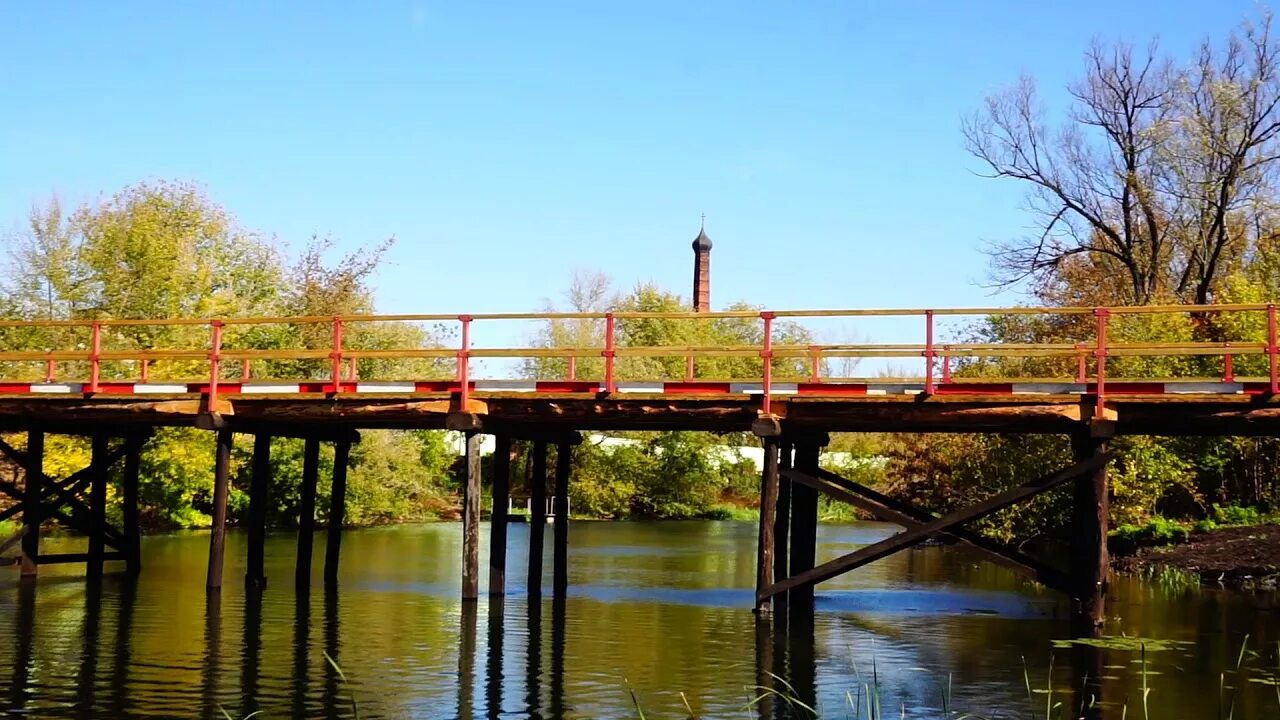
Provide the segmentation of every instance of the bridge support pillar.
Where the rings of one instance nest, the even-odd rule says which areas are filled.
[[[248,526],[248,554],[245,581],[246,587],[259,590],[264,589],[267,583],[264,564],[266,514],[269,502],[271,475],[270,455],[272,437],[266,433],[255,434],[251,473]]]
[[[789,541],[792,491],[792,481],[780,474],[778,486],[774,527],[774,582],[778,582],[788,577],[789,565]],[[792,469],[793,445],[786,441],[779,443],[779,472]]]
[[[546,480],[547,442],[543,440],[535,440],[532,449],[530,485],[531,506],[529,533],[527,591],[531,597],[540,597],[543,566],[544,539],[546,522]]]
[[[92,436],[91,445],[89,509],[91,522],[86,563],[86,575],[91,580],[98,580],[103,576],[106,541],[106,495],[109,466],[109,437],[100,433]]]
[[[300,493],[296,564],[295,569],[295,586],[300,589],[307,589],[310,585],[315,527],[315,506],[318,475],[320,441],[314,438],[306,438],[304,446],[303,477]]]
[[[779,445],[776,437],[764,437],[763,442],[763,463],[760,496],[760,511],[757,550],[757,572],[755,612],[760,613],[766,612],[770,609],[769,600],[763,596],[764,592],[774,580],[775,572],[775,554],[776,546],[774,537],[779,483],[778,466]]]
[[[1072,591],[1072,613],[1077,621],[1096,626],[1103,623],[1105,598],[1108,583],[1109,563],[1107,544],[1109,505],[1109,493],[1106,463],[1076,479],[1073,484],[1073,509],[1070,576]],[[1091,431],[1091,426],[1083,426],[1072,435],[1072,447],[1075,461],[1082,462],[1107,452],[1109,437]]]
[[[557,457],[555,470],[553,548],[554,574],[553,588],[555,597],[564,597],[568,583],[568,558],[567,554],[569,535],[569,486],[572,464],[572,442],[563,441],[557,444]]]
[[[122,526],[125,546],[124,551],[127,574],[136,576],[141,572],[140,551],[139,497],[138,495],[141,451],[144,439],[131,435],[125,440],[126,446],[122,479]]]
[[[791,535],[790,542],[789,575],[795,576],[813,569],[816,562],[816,539],[819,504],[819,497],[817,489],[797,484],[792,486],[791,499]],[[818,469],[821,447],[825,444],[825,438],[801,438],[796,440],[795,461],[796,469],[805,471]],[[811,607],[814,600],[814,590],[812,584],[796,587],[789,592],[788,601],[792,607]]]
[[[507,550],[507,527],[510,479],[511,439],[509,435],[504,434],[495,436],[495,449],[492,464],[492,498],[489,566],[489,596],[500,597],[505,595],[505,577]],[[492,617],[494,610],[491,606],[490,613]]]
[[[330,501],[326,532],[326,550],[324,572],[324,580],[327,586],[333,587],[337,582],[342,534],[345,521],[345,512],[348,465],[350,456],[351,440],[338,440],[334,445],[335,453],[331,486]]]
[[[468,432],[466,436],[465,476],[463,486],[463,555],[462,600],[475,601],[478,597],[481,487],[481,435],[475,432]]]
[[[28,431],[27,444],[27,466],[25,470],[23,521],[26,532],[21,541],[21,577],[36,577],[38,570],[40,527],[43,519],[40,510],[41,500],[41,483],[43,476],[44,446],[44,431],[33,428]]]
[[[225,533],[229,487],[230,458],[233,439],[231,430],[218,430],[216,445],[212,520],[206,589],[211,590],[221,590],[225,544]]]

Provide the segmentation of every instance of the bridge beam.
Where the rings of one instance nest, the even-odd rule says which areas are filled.
[[[225,548],[225,535],[229,486],[230,460],[233,441],[233,436],[230,430],[225,429],[218,431],[216,440],[213,506],[206,588],[211,591],[220,591],[222,582]]]
[[[556,597],[561,598],[565,595],[568,583],[568,547],[570,518],[569,487],[572,464],[572,443],[562,442],[557,445],[557,453],[555,473],[554,506],[553,510],[554,518],[553,535],[554,547],[553,551],[554,571],[553,589]]]
[[[350,440],[342,440],[335,443],[334,448],[335,452],[330,497],[330,507],[328,515],[326,531],[326,550],[324,572],[324,579],[326,586],[331,588],[337,584],[342,533],[345,522],[345,514],[347,487],[347,478],[351,444]]]
[[[779,479],[779,444],[776,437],[764,437],[763,442],[763,463],[761,480],[759,525],[757,541],[757,572],[756,593],[757,599],[754,609],[756,613],[767,612],[770,608],[767,600],[761,598],[763,591],[774,581],[776,556],[775,530]]]
[[[28,435],[25,468],[25,489],[23,508],[23,522],[26,532],[22,539],[21,577],[34,577],[37,573],[39,553],[40,526],[42,522],[41,504],[44,493],[41,487],[44,476],[43,472],[44,452],[44,431],[37,429],[28,430]]]
[[[793,484],[791,491],[791,533],[789,553],[789,573],[794,576],[810,572],[816,565],[816,540],[819,506],[819,496],[817,490],[803,485]],[[797,469],[809,471],[818,469],[821,450],[830,440],[825,434],[802,435],[795,439],[795,456],[794,463]],[[787,594],[790,607],[811,607],[814,600],[813,584],[800,584]]]
[[[267,510],[270,498],[271,470],[270,456],[272,436],[267,433],[255,434],[251,470],[248,527],[247,565],[245,579],[246,587],[258,590],[265,589],[267,582],[265,571],[265,529]]]
[[[481,446],[482,436],[475,432],[468,432],[466,436],[466,451],[464,469],[462,523],[463,521],[463,554],[462,599],[467,602],[478,599],[481,491]]]
[[[1078,621],[1097,626],[1102,624],[1109,569],[1107,542],[1109,503],[1107,463],[1097,464],[1076,479],[1073,488],[1073,512],[1071,550],[1071,577],[1073,604],[1073,614]],[[1087,424],[1072,434],[1072,448],[1077,463],[1085,463],[1107,455],[1109,442],[1109,432],[1095,433]]]
[[[792,482],[784,473],[793,468],[794,445],[789,441],[784,439],[779,444],[779,484],[776,505],[774,532],[774,583],[788,577],[789,561],[789,542],[791,511]]]
[[[315,505],[318,480],[320,440],[309,437],[304,444],[303,474],[300,492],[295,573],[295,586],[301,590],[310,587],[315,527]]]
[[[505,585],[508,526],[508,507],[510,495],[511,451],[511,437],[505,434],[495,435],[495,449],[492,462],[492,497],[490,537],[489,572],[489,596],[498,597],[505,595]],[[489,613],[495,612],[492,606]]]
[[[531,507],[529,533],[527,591],[532,598],[540,597],[543,566],[544,542],[546,519],[546,494],[547,442],[535,439],[532,449],[530,484]]]

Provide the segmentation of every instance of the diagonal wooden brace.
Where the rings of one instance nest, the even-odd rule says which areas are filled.
[[[1113,458],[1113,453],[1103,453],[1044,477],[999,494],[968,508],[956,511],[840,557],[774,584],[757,595],[757,602],[798,587],[815,584],[857,568],[919,543],[932,536],[944,533],[959,525],[981,518],[1052,489],[1106,465]]]
[[[42,502],[38,511],[45,517],[54,517],[82,532],[93,533],[96,525],[92,511],[75,493],[84,488],[91,480],[94,465],[79,471],[60,483],[54,481],[42,473],[40,480],[42,501],[50,495],[57,496],[52,503]],[[0,452],[25,468],[27,457],[25,453],[17,450],[0,439]],[[118,531],[108,526],[102,529],[107,543],[118,549],[123,547],[124,539]],[[18,498],[19,490],[7,482],[0,481],[0,491]],[[108,467],[124,454],[123,446],[107,456],[103,467]],[[67,505],[69,513],[60,512],[61,505]]]
[[[891,498],[865,486],[823,469],[814,469],[807,472],[796,470],[783,471],[783,475],[789,479],[823,492],[836,499],[867,511],[879,519],[900,525],[907,529],[918,527],[936,519],[932,514]],[[1071,586],[1065,573],[1025,553],[979,533],[956,527],[939,534],[959,542],[986,559],[1011,569],[1052,589],[1069,594]]]

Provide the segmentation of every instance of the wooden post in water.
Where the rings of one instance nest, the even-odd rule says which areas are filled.
[[[779,485],[778,464],[779,456],[777,438],[767,436],[763,441],[763,463],[760,496],[760,509],[757,551],[757,566],[756,597],[754,609],[756,613],[767,612],[769,608],[768,601],[762,597],[765,590],[773,581],[775,571],[774,567],[776,507],[776,502]]]
[[[546,473],[547,441],[537,440],[533,443],[532,471],[530,483],[531,505],[529,536],[527,589],[531,597],[540,597],[543,565],[543,551],[546,520]]]
[[[100,432],[93,435],[91,445],[89,510],[91,514],[91,523],[86,564],[86,574],[89,579],[94,580],[100,579],[103,574],[106,532],[106,493],[109,467],[107,455],[109,450],[108,437]]]
[[[225,541],[225,532],[229,486],[230,457],[232,448],[233,436],[231,430],[218,430],[216,445],[212,520],[207,579],[206,587],[210,590],[220,590],[222,581]]]
[[[25,469],[23,520],[26,532],[21,541],[22,554],[21,559],[21,577],[33,577],[37,574],[39,551],[40,527],[42,521],[40,491],[43,480],[44,432],[39,429],[32,429],[28,431],[27,446],[27,465]]]
[[[481,436],[473,431],[466,434],[466,449],[463,503],[463,555],[462,600],[476,600],[478,596],[481,488]]]
[[[345,520],[345,505],[347,490],[347,477],[351,443],[350,439],[340,439],[335,444],[335,454],[331,487],[330,506],[326,531],[326,550],[324,572],[324,582],[330,586],[335,585],[337,580],[340,556],[341,537]]]
[[[554,505],[554,526],[553,530],[554,542],[553,558],[554,562],[554,596],[561,597],[565,594],[568,582],[568,561],[567,552],[570,520],[569,515],[569,483],[571,471],[572,445],[567,441],[562,441],[557,446],[557,458],[555,476]]]
[[[1093,471],[1076,479],[1073,484],[1073,512],[1071,550],[1071,582],[1073,590],[1073,614],[1077,620],[1097,626],[1102,624],[1109,566],[1107,545],[1109,498],[1106,464]],[[1085,461],[1107,451],[1108,438],[1093,436],[1088,426],[1083,426],[1071,436],[1075,462]]]
[[[781,581],[787,577],[789,565],[789,544],[792,486],[792,480],[780,476],[779,481],[773,534],[774,542],[774,582]],[[790,442],[780,442],[779,447],[779,470],[792,470],[792,453],[793,447]]]
[[[296,563],[295,572],[295,587],[305,588],[310,585],[315,523],[315,506],[319,459],[320,440],[313,438],[306,438],[304,447],[303,475],[300,496]]]
[[[267,582],[264,563],[265,545],[265,528],[271,477],[270,453],[271,449],[271,435],[264,433],[255,434],[251,471],[248,528],[248,554],[245,580],[246,586],[260,590],[265,588]]]
[[[492,499],[489,568],[489,593],[491,597],[501,596],[505,595],[505,574],[507,550],[507,521],[509,497],[511,437],[504,434],[495,436],[495,448],[492,464]],[[490,616],[495,612],[495,606],[490,606]]]
[[[793,484],[791,502],[792,508],[789,576],[793,577],[814,568],[816,559],[816,537],[818,517],[818,491],[805,485]],[[796,444],[794,464],[798,470],[817,469],[822,445],[816,439],[806,438]],[[788,600],[791,606],[812,606],[814,591],[812,584],[791,589]]]
[[[124,538],[126,544],[125,551],[126,570],[129,575],[137,575],[141,572],[140,553],[139,500],[138,491],[140,464],[140,455],[144,440],[135,434],[126,438],[126,449],[122,479],[122,523]]]

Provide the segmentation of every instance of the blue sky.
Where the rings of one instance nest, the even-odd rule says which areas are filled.
[[[991,91],[1029,72],[1058,101],[1092,36],[1144,42],[1156,34],[1168,50],[1184,56],[1205,34],[1219,37],[1257,7],[1253,2],[1192,0],[1127,2],[605,2],[267,3],[3,3],[0,10],[0,232],[19,229],[30,206],[56,192],[67,202],[87,201],[147,178],[195,180],[247,225],[297,248],[312,234],[331,235],[341,249],[396,236],[398,242],[377,282],[381,310],[401,312],[532,310],[562,290],[573,267],[602,269],[624,286],[648,279],[687,294],[691,271],[690,244],[703,212],[715,244],[713,302],[744,300],[777,308],[931,306],[1014,303],[979,286],[987,272],[982,243],[1024,231],[1017,187],[978,177],[961,141],[960,122]]]

